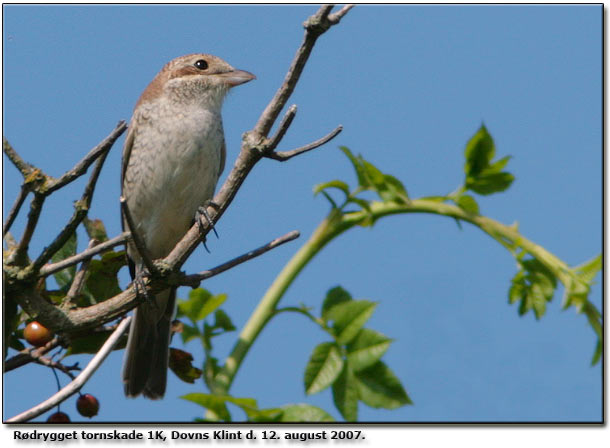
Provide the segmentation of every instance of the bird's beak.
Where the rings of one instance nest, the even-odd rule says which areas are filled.
[[[234,70],[227,72],[216,74],[223,79],[225,83],[232,87],[243,84],[257,78],[256,76],[246,71],[234,69]]]

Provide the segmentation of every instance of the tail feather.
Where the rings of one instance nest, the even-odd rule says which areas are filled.
[[[170,329],[174,306],[176,289],[172,289],[158,293],[155,297],[155,303],[143,303],[136,310],[132,321],[124,360],[123,373],[124,392],[127,397],[135,397],[141,394],[152,399],[159,399],[163,397],[166,387],[169,352]]]

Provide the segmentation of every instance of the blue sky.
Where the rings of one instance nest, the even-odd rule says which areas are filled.
[[[210,238],[211,255],[200,248],[184,267],[189,273],[209,268],[296,228],[303,238],[204,283],[207,289],[230,296],[223,307],[240,329],[275,276],[329,210],[326,200],[312,195],[312,185],[337,178],[355,184],[352,168],[337,147],[342,144],[403,181],[412,197],[451,193],[463,181],[463,148],[483,121],[495,140],[498,156],[513,155],[508,168],[517,178],[509,191],[479,200],[482,214],[508,224],[518,221],[523,234],[574,266],[600,253],[602,245],[602,184],[601,7],[593,5],[533,6],[404,6],[358,6],[319,40],[290,103],[299,105],[298,114],[280,149],[290,149],[315,140],[341,123],[345,130],[327,146],[282,164],[267,159],[258,164],[217,227],[221,239]],[[402,382],[415,404],[391,412],[359,406],[361,421],[599,421],[602,415],[602,366],[589,366],[596,339],[584,316],[560,308],[562,287],[539,322],[530,314],[520,318],[506,293],[517,266],[510,254],[476,228],[436,216],[412,215],[385,218],[370,229],[355,228],[335,241],[307,267],[285,296],[282,305],[306,304],[318,310],[327,290],[339,284],[355,296],[380,302],[368,325],[395,340],[384,359]],[[139,94],[167,60],[199,51],[218,55],[234,66],[256,74],[257,80],[235,89],[225,103],[223,116],[228,152],[226,175],[239,149],[241,134],[252,127],[282,80],[303,35],[301,23],[317,9],[313,6],[5,6],[3,29],[3,133],[22,157],[52,175],[61,175],[110,132],[120,119],[128,120]],[[286,312],[270,323],[248,356],[231,390],[235,396],[256,398],[262,408],[304,402],[320,406],[339,419],[329,390],[308,398],[303,391],[303,370],[314,346],[327,338],[306,319]],[[120,377],[122,353],[113,353],[83,390],[101,399],[100,421],[188,421],[201,415],[201,408],[176,397],[203,390],[202,383],[187,386],[171,374],[166,398],[160,402],[123,399]],[[4,413],[5,419],[47,398],[56,388],[52,372],[35,365],[4,375]],[[103,219],[110,236],[120,232],[118,196],[122,138],[111,151],[98,185],[90,216]],[[49,201],[30,251],[35,255],[64,225],[85,182],[81,180]],[[21,178],[8,163],[3,168],[3,212],[9,211]],[[215,354],[223,360],[236,338],[235,332],[218,339]],[[196,342],[186,346],[200,363],[204,356]],[[600,275],[591,300],[601,307]],[[75,420],[74,397],[62,406]],[[25,207],[12,229],[23,229]]]

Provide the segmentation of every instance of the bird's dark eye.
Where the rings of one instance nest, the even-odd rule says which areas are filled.
[[[197,61],[194,63],[195,67],[201,70],[204,70],[208,68],[208,64],[206,60],[201,59]]]

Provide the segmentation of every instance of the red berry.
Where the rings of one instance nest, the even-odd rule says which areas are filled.
[[[41,347],[45,345],[53,339],[53,334],[46,327],[35,321],[31,321],[25,328],[23,333],[26,340],[28,342],[32,345],[37,347]]]
[[[62,412],[57,412],[53,414],[52,414],[48,417],[47,422],[52,423],[66,423],[70,422],[70,419],[68,415]]]
[[[99,403],[97,399],[93,395],[89,394],[83,394],[78,398],[76,406],[79,413],[83,416],[90,418],[98,414],[99,408]]]

